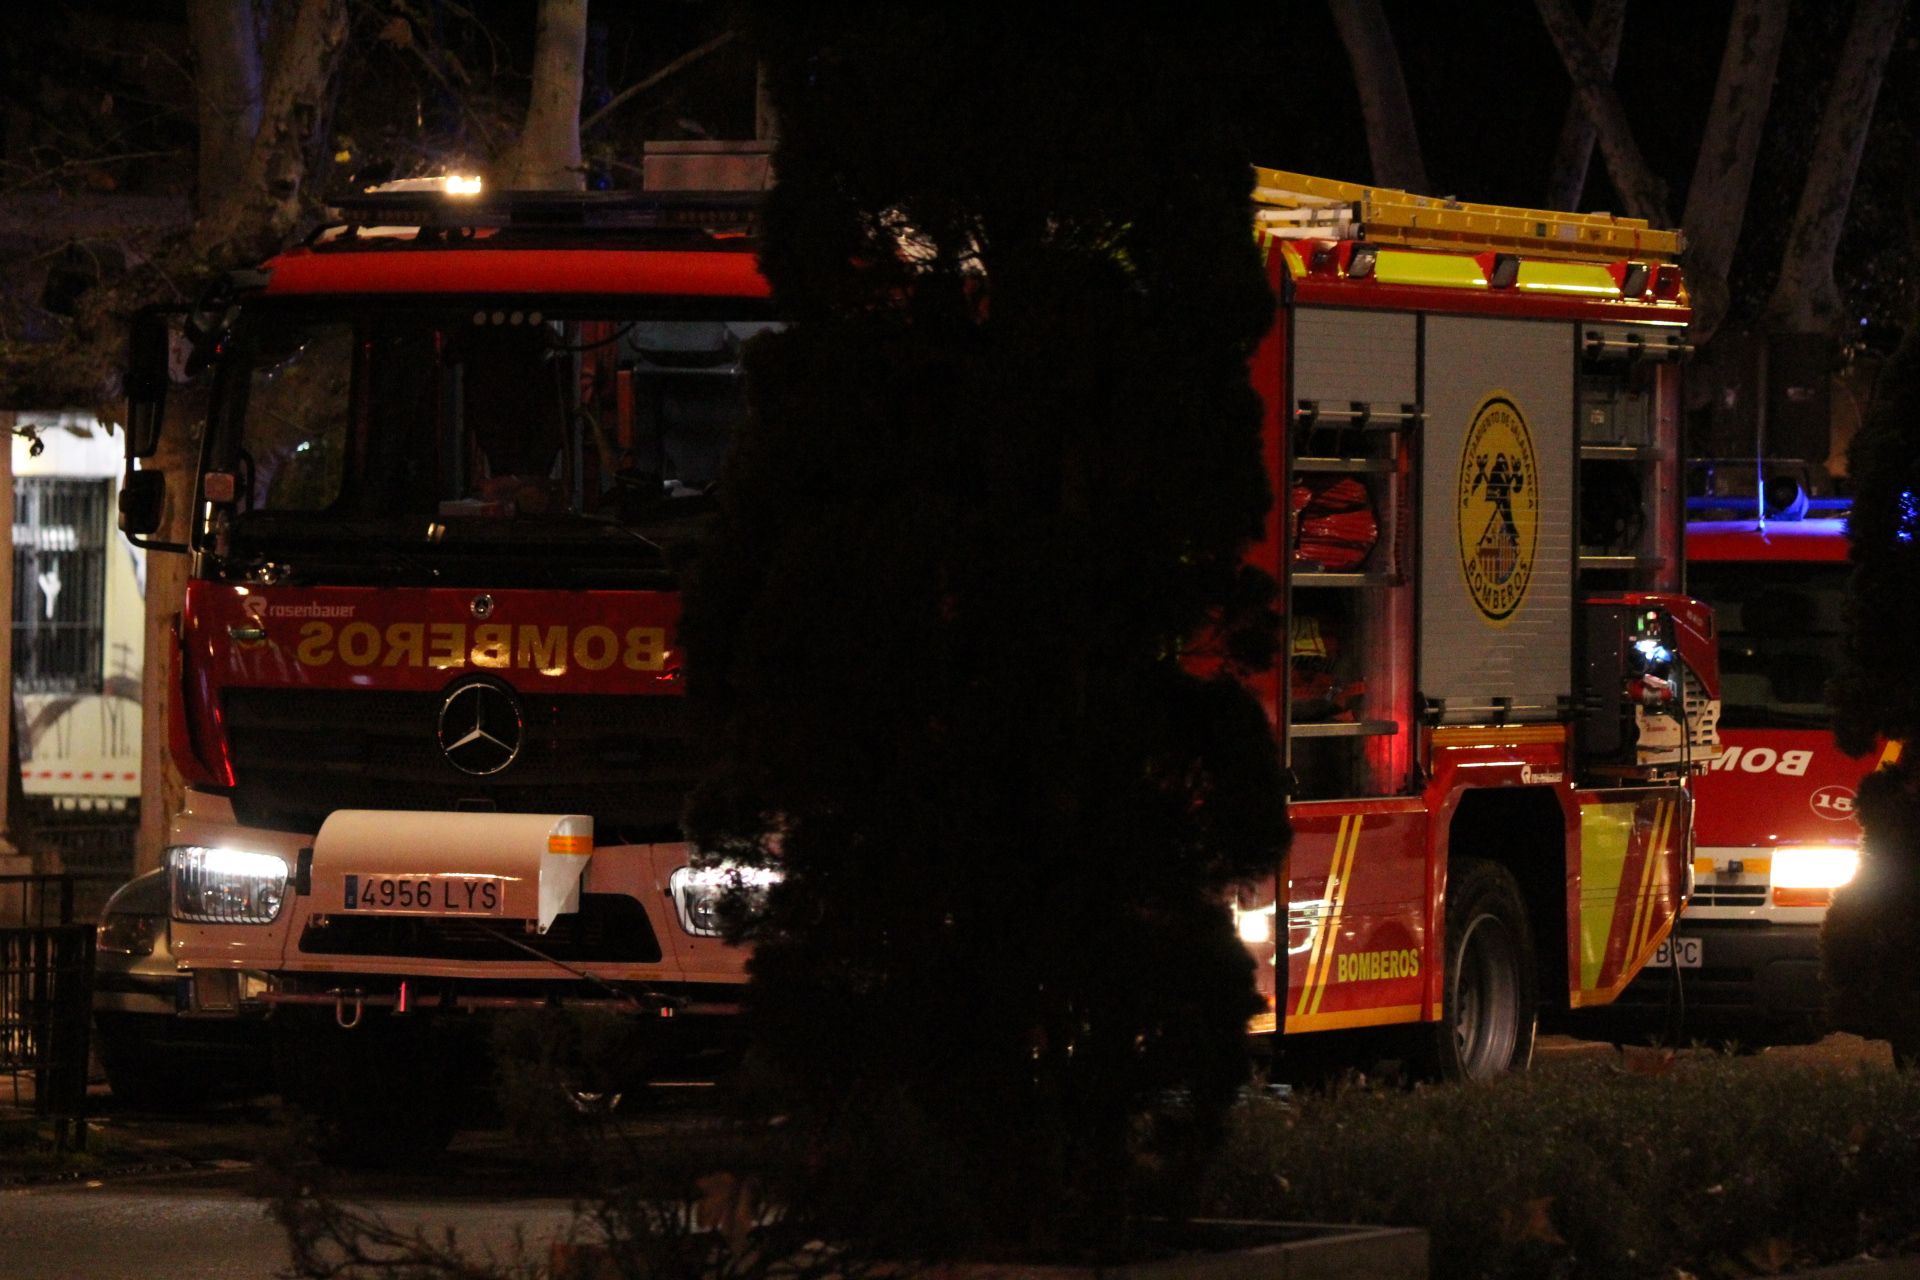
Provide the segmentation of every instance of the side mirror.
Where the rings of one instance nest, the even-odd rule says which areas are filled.
[[[132,537],[146,537],[158,531],[163,521],[166,496],[166,479],[163,471],[130,471],[125,475],[119,497],[119,526],[122,532]]]
[[[159,443],[170,376],[170,329],[168,312],[146,308],[136,314],[131,321],[128,360],[123,380],[128,402],[126,451],[127,461],[153,456]]]

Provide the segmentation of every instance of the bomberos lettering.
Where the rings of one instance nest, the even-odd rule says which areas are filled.
[[[616,628],[598,623],[575,628],[566,625],[436,622],[394,622],[381,625],[360,620],[339,625],[322,619],[303,622],[294,658],[305,667],[325,667],[336,663],[352,668],[397,667],[531,671],[557,677],[575,667],[592,673],[616,668],[646,672],[663,670],[669,657],[666,630],[659,627]]]

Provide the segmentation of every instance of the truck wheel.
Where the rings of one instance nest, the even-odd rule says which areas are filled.
[[[1444,1081],[1485,1080],[1528,1067],[1534,1047],[1537,1022],[1537,973],[1530,925],[1518,884],[1505,868],[1487,860],[1460,858],[1450,866],[1445,917],[1444,1010],[1433,1028],[1428,1073]]]
[[[183,1075],[171,1069],[129,1061],[122,1051],[116,1050],[110,1054],[103,1051],[99,1057],[111,1094],[129,1107],[138,1110],[175,1112],[190,1111],[204,1107],[214,1099],[216,1091],[203,1080]]]
[[[372,1018],[350,1031],[305,1020],[289,1020],[276,1038],[276,1070],[285,1104],[294,1111],[316,1153],[327,1163],[360,1168],[381,1168],[423,1163],[443,1152],[458,1129],[466,1092],[428,1028]]]

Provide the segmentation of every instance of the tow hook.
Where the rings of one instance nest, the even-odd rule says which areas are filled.
[[[328,993],[334,997],[334,1007],[336,1023],[342,1030],[351,1030],[359,1026],[364,1016],[365,1000],[364,992],[359,989],[348,990],[336,988]]]

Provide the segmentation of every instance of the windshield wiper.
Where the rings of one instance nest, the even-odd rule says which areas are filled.
[[[588,527],[609,529],[631,538],[647,546],[655,552],[663,565],[669,562],[665,546],[614,517],[598,515],[568,510],[544,513],[536,519],[540,521],[565,520],[577,527]]]

